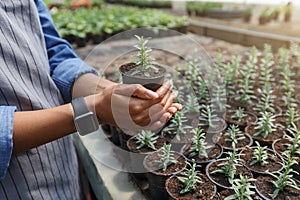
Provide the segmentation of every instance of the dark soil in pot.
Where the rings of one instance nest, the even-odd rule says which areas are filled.
[[[185,145],[181,150],[181,152],[187,159],[190,163],[192,163],[192,159],[194,159],[196,163],[200,164],[202,169],[204,169],[207,164],[214,160],[216,160],[222,156],[223,150],[221,146],[217,144],[213,145],[212,147],[207,150],[207,153],[208,157],[202,157],[198,156],[190,157],[189,154],[190,154],[189,151],[191,147],[191,144],[187,145]],[[204,170],[202,171],[205,172]]]
[[[272,144],[276,139],[281,138],[282,138],[284,134],[284,130],[278,127],[277,126],[276,130],[269,134],[268,137],[265,138],[261,136],[254,136],[254,135],[258,130],[255,129],[255,125],[250,125],[245,128],[245,132],[249,134],[253,139],[254,141],[258,141],[261,145],[262,146],[268,146],[270,149],[272,146]]]
[[[270,182],[274,180],[272,177],[268,176],[259,176],[256,180],[255,184],[256,186],[257,192],[263,199],[268,200],[272,198],[268,195],[273,193],[275,189],[274,185]],[[279,192],[278,196],[274,199],[277,200],[299,200],[300,198],[300,191],[288,186],[283,190],[284,191]]]
[[[241,107],[245,109],[246,111],[251,109],[249,108],[252,106],[253,106],[257,105],[259,102],[259,101],[256,97],[251,98],[251,103],[249,104],[239,101],[239,99],[237,97],[240,95],[234,95],[236,96],[232,96],[229,100],[229,105],[232,105],[234,107]]]
[[[245,138],[246,139],[240,140],[238,142],[236,148],[237,151],[239,151],[244,148],[248,146],[248,147],[252,145],[253,143],[252,137],[248,134],[244,134]],[[233,143],[225,140],[231,138],[228,136],[224,136],[224,135],[219,138],[218,143],[219,144],[223,147],[224,150],[229,151],[233,151],[232,144]]]
[[[150,153],[156,151],[148,147],[143,147],[140,149],[136,149],[138,145],[139,144],[136,144],[135,136],[134,136],[127,141],[127,145],[128,149],[133,153],[129,154],[129,162],[128,166],[130,171],[136,173],[145,173],[146,171],[146,170],[143,165],[143,161],[146,155]],[[157,140],[156,144],[155,142],[155,148],[158,150],[166,144],[166,139],[162,137],[159,137]]]
[[[282,114],[282,110],[279,106],[275,106],[274,108],[273,106],[273,110],[269,109],[266,109],[266,111],[272,113],[276,115],[278,115]],[[260,117],[262,112],[261,109],[253,107],[249,107],[248,110],[249,111],[252,113],[253,113],[257,116]]]
[[[275,120],[275,122],[274,123],[279,125],[283,127],[285,129],[289,127],[288,121],[289,117],[289,116],[285,114],[283,115],[276,115]],[[295,125],[299,128],[300,128],[300,120],[296,120],[298,121],[294,121]],[[299,117],[298,113],[296,111],[297,115],[296,113],[296,117]]]
[[[214,200],[223,200],[227,197],[231,196],[231,195],[235,194],[234,190],[228,189],[224,190],[223,190],[218,193],[218,198],[215,199],[214,197]],[[261,198],[256,194],[250,196],[253,198],[251,199],[256,200],[261,200]]]
[[[209,200],[213,198],[215,196],[216,192],[216,186],[211,182],[209,180],[204,174],[198,174],[201,178],[202,179],[202,183],[197,183],[196,189],[187,193],[183,194],[180,194],[180,191],[184,188],[184,184],[178,180],[179,179],[175,176],[180,176],[180,174],[179,174],[169,178],[166,182],[166,188],[170,196],[170,199],[183,200],[200,200],[198,199],[205,200]]]
[[[120,147],[125,150],[129,150],[127,146],[127,141],[132,137],[138,134],[139,133],[134,131],[128,130],[126,130],[120,129],[119,133]]]
[[[145,158],[143,163],[145,168],[149,171],[147,174],[147,176],[149,184],[149,190],[151,198],[152,199],[167,199],[168,197],[167,191],[166,191],[165,187],[165,183],[167,179],[171,176],[181,172],[186,166],[186,160],[183,155],[182,155],[177,152],[173,152],[174,155],[177,161],[175,164],[173,163],[169,165],[165,171],[164,172],[157,161],[160,160],[159,154],[159,150],[155,152],[147,155]]]
[[[123,65],[119,68],[119,69],[122,75],[122,77],[123,83],[128,84],[140,84],[151,90],[155,91],[163,84],[165,73],[166,75],[166,69],[163,67],[159,65],[153,64],[157,69],[157,70],[150,68],[147,69],[147,73],[150,75],[146,77],[145,73],[139,72],[134,75],[131,74],[140,68],[134,63],[128,63]]]
[[[239,121],[233,118],[233,114],[234,115],[236,111],[234,110],[230,110],[225,113],[225,121],[229,124],[233,124],[237,125],[241,128],[248,126],[257,122],[257,116],[254,114],[250,112],[246,111],[243,112],[246,116],[242,119]]]
[[[251,170],[254,175],[257,175],[266,174],[267,169],[270,173],[282,170],[283,165],[283,159],[272,150],[267,148],[268,156],[267,162],[269,162],[263,166],[258,163],[257,163],[253,165],[249,164],[253,161],[254,151],[254,149],[257,147],[247,147],[241,151],[240,156],[241,159],[244,160],[244,165],[245,165]]]
[[[220,159],[220,160],[213,161],[207,165],[206,170],[206,174],[211,181],[215,184],[221,189],[230,189],[231,185],[228,180],[228,178],[224,175],[226,174],[218,173],[211,173],[214,171],[220,169],[220,168],[218,165],[223,162],[227,162],[228,161],[224,159]],[[244,176],[250,177],[252,178],[253,176],[250,170],[246,167],[241,164],[240,166],[237,166],[237,172],[235,176],[237,176],[234,178],[239,178],[239,174],[241,174]]]
[[[127,146],[130,151],[137,153],[147,153],[155,151],[156,150],[154,150],[150,148],[145,146],[140,149],[137,149],[138,144],[136,142],[135,136],[131,138],[127,141]],[[157,140],[156,144],[155,142],[155,148],[158,150],[166,144],[167,142],[166,138],[162,137],[160,137]]]
[[[220,118],[216,118],[212,120],[212,126],[203,125],[206,124],[206,120],[205,119],[201,119],[201,116],[199,119],[199,123],[198,126],[202,128],[204,132],[209,133],[219,133],[225,130],[227,126],[227,125],[224,119]]]
[[[177,132],[172,130],[168,130],[164,129],[162,132],[162,135],[165,139],[166,137],[167,142],[172,144],[172,150],[175,151],[180,152],[181,148],[186,144],[190,144],[192,141],[193,136],[194,134],[190,131],[193,129],[189,128],[187,129],[185,129],[184,132],[176,133]]]

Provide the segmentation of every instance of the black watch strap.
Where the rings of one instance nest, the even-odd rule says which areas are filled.
[[[89,110],[83,97],[78,97],[80,98],[76,98],[72,100],[72,104],[74,113],[74,117],[77,117],[82,115],[88,112],[89,112]]]

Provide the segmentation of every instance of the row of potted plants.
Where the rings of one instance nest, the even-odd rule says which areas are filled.
[[[150,28],[150,27],[174,29],[185,33],[188,20],[184,17],[176,17],[166,13],[153,9],[142,9],[131,7],[115,6],[109,5],[111,6],[100,8],[79,8],[75,10],[65,10],[67,9],[52,10],[52,17],[61,36],[73,43],[77,43],[77,46],[84,46],[88,40],[92,40],[94,44],[98,44],[105,39],[115,34],[125,30],[129,30],[141,27],[145,27]]]
[[[213,9],[214,8],[222,8],[223,6],[223,4],[221,3],[203,2],[192,1],[188,1],[186,4],[186,10],[188,14],[188,15],[205,16],[209,10]]]
[[[123,0],[122,3],[126,5],[142,7],[143,8],[149,7],[147,8],[171,8],[172,4],[171,5],[171,1],[165,1],[167,0],[162,1],[152,0],[143,1],[137,0]]]
[[[265,45],[263,52],[253,48],[243,56],[236,54],[226,61],[221,50],[212,65],[218,78],[221,73],[224,79],[222,83],[215,79],[203,78],[207,72],[200,60],[187,58],[185,62],[185,68],[176,70],[172,73],[175,88],[179,91],[176,101],[184,105],[184,109],[176,113],[161,131],[155,132],[147,131],[137,132],[127,131],[117,128],[115,132],[123,149],[140,154],[131,157],[127,161],[130,168],[139,173],[139,178],[149,182],[150,198],[157,199],[200,199],[281,199],[287,198],[292,199],[300,199],[299,178],[293,173],[298,173],[300,125],[299,97],[294,94],[300,90],[296,86],[300,72],[300,46],[294,42],[289,49],[282,48],[274,55],[270,45]],[[143,37],[136,36],[139,42],[137,55],[138,61],[132,65],[127,74],[132,78],[137,75],[147,79],[156,78],[161,73],[155,73],[157,68],[150,56],[151,49],[146,46],[148,40]],[[125,83],[136,83],[133,78]],[[159,182],[153,181],[152,177],[159,178]],[[175,170],[167,173],[168,167]],[[163,84],[161,79],[156,85]],[[153,71],[152,76],[147,70]],[[221,88],[221,83],[226,86]],[[121,71],[124,79],[125,74]]]

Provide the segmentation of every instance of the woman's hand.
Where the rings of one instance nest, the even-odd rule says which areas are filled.
[[[146,129],[154,130],[163,126],[172,116],[175,113],[182,108],[182,106],[173,102],[176,97],[176,93],[172,92],[172,83],[168,80],[155,92],[149,90],[138,84],[133,84],[127,85],[125,84],[113,85],[104,89],[98,94],[92,96],[86,97],[86,99],[90,108],[96,111],[100,123],[112,124],[117,125],[122,128],[126,128],[131,130]],[[95,108],[91,108],[94,104]]]

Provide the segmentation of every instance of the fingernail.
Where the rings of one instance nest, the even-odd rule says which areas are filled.
[[[178,95],[178,91],[173,91],[173,95],[175,99]]]
[[[181,110],[183,107],[183,105],[179,104],[179,108],[177,109]]]
[[[158,98],[159,97],[157,93],[150,90],[147,90],[147,95],[152,98]]]

